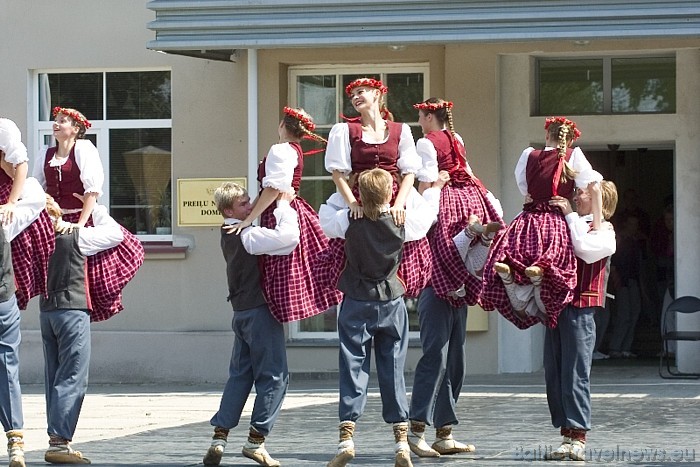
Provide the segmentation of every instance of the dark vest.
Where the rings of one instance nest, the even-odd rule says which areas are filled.
[[[46,182],[46,193],[52,196],[62,209],[82,209],[82,202],[73,195],[73,193],[84,194],[84,188],[82,180],[80,178],[81,173],[76,161],[75,154],[75,144],[70,152],[66,161],[62,166],[50,167],[49,162],[57,151],[57,147],[52,147],[47,150],[44,163],[44,171]]]
[[[0,226],[0,302],[4,302],[10,299],[16,291],[16,288],[12,263],[10,243],[6,241],[4,229]]]
[[[247,252],[242,243],[240,235],[229,234],[222,227],[221,232],[221,246],[226,265],[229,293],[228,300],[236,312],[257,307],[266,304],[266,301],[261,288],[261,277],[258,257]]]
[[[376,222],[367,218],[351,219],[345,237],[346,264],[338,284],[338,289],[352,299],[366,301],[388,301],[399,297],[405,293],[405,287],[397,276],[397,272],[401,259],[405,234],[403,226],[396,226],[390,214],[382,213]]]
[[[80,251],[78,241],[79,229],[75,229],[71,234],[56,234],[55,250],[49,259],[47,281],[47,297],[41,297],[40,308],[41,312],[61,309],[84,310],[92,311],[92,307],[87,278],[87,257]]]

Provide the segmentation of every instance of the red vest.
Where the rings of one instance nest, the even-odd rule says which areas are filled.
[[[80,177],[81,172],[76,162],[75,155],[75,144],[70,152],[66,161],[62,166],[50,167],[49,162],[53,157],[56,152],[57,147],[48,148],[44,163],[44,171],[46,182],[46,193],[52,196],[62,209],[82,209],[83,204],[79,199],[73,196],[73,193],[84,194],[84,188],[83,183]]]
[[[395,176],[399,175],[398,163],[399,153],[399,145],[402,129],[402,124],[394,122],[386,121],[389,131],[389,136],[387,141],[383,143],[367,143],[362,140],[362,127],[360,123],[348,123],[349,133],[349,138],[351,149],[351,160],[352,172],[358,174],[366,170],[377,168],[383,169]]]
[[[446,170],[450,175],[450,180],[453,185],[460,186],[465,184],[469,177],[466,171],[466,152],[460,142],[453,139],[452,134],[447,130],[429,132],[425,137],[433,144],[437,154],[437,158],[438,170]],[[456,149],[461,148],[461,153]]]
[[[526,177],[529,193],[535,203],[540,202],[548,202],[553,195],[552,185],[559,161],[557,148],[548,150],[533,150],[529,155],[526,168]],[[573,180],[568,180],[565,184],[558,183],[558,195],[569,199],[573,193],[575,185]],[[565,160],[569,161],[573,150],[568,147]]]
[[[296,168],[295,167],[291,185],[295,192],[298,193],[302,176],[304,166],[303,157],[303,152],[300,143],[291,142],[290,145],[296,150],[298,159]],[[262,184],[263,179],[266,175],[265,166],[267,156],[265,157],[258,167],[258,175],[257,179],[259,184]]]
[[[607,284],[609,273],[609,265],[610,257],[604,258],[596,262],[589,264],[577,257],[577,284],[574,290],[574,297],[570,305],[578,308],[599,307],[603,307],[605,303]]]

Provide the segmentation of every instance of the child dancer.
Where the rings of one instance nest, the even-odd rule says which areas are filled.
[[[56,107],[52,111],[55,119],[53,126],[53,135],[56,141],[56,146],[48,148],[44,157],[40,164],[36,164],[34,173],[46,191],[62,209],[63,219],[62,228],[69,232],[74,228],[92,225],[90,217],[98,198],[102,193],[104,175],[98,152],[94,145],[84,137],[91,124],[82,113],[70,108]],[[144,252],[142,244],[132,233],[121,227],[123,239],[117,247],[88,257],[88,271],[92,308],[91,321],[101,321],[109,318],[123,309],[121,301],[121,291],[134,276],[144,260]],[[82,196],[75,198],[74,193]]]
[[[48,270],[48,287],[47,296],[42,298],[40,304],[40,324],[45,360],[45,383],[46,407],[49,441],[49,447],[44,456],[45,462],[57,464],[89,464],[90,460],[70,446],[76,428],[87,386],[91,348],[90,323],[93,310],[89,284],[90,277],[86,272],[87,258],[117,246],[124,239],[122,227],[109,216],[104,206],[95,205],[92,215],[92,226],[72,228],[69,223],[61,219],[61,209],[51,197],[47,195],[47,209],[55,220],[56,248],[49,261]]]
[[[265,256],[263,260],[263,285],[269,308],[275,318],[281,322],[297,321],[326,311],[341,300],[338,291],[320,286],[313,279],[311,261],[320,252],[327,248],[328,242],[319,224],[317,214],[306,200],[297,195],[291,203],[292,207],[298,214],[301,237],[299,246],[290,255]],[[293,191],[298,194],[303,170],[303,154],[300,142],[305,137],[324,142],[323,138],[313,133],[315,126],[312,119],[304,110],[284,107],[284,116],[278,128],[279,143],[272,146],[259,167],[258,175],[261,191],[250,214],[241,222],[236,225],[235,231],[239,233],[261,215],[261,226],[274,229],[275,222],[272,204],[280,193]],[[283,276],[287,277],[287,281],[280,281],[275,279]]]
[[[15,276],[13,270],[10,242],[26,228],[38,219],[46,204],[45,194],[35,179],[28,179],[23,188],[21,199],[13,208],[11,220],[7,221],[7,215],[0,219],[0,323],[0,340],[3,350],[3,357],[0,361],[0,418],[8,440],[9,467],[25,467],[23,431],[23,416],[21,390],[19,378],[19,346],[21,341],[20,320],[20,312],[16,296]]]
[[[381,167],[392,175],[393,183],[391,207],[390,212],[397,225],[404,224],[407,210],[411,208],[412,198],[420,196],[413,186],[416,172],[421,168],[421,160],[416,153],[414,140],[409,126],[384,119],[391,114],[384,110],[384,95],[389,91],[379,79],[361,78],[348,83],[345,90],[355,110],[360,114],[359,118],[334,125],[330,132],[325,158],[325,169],[332,174],[338,193],[329,198],[328,204],[349,207],[353,218],[360,218],[363,214],[362,205],[358,202],[357,177],[363,170]],[[399,274],[406,287],[406,296],[417,297],[429,278],[432,264],[428,242],[425,238],[419,241],[408,242],[404,247]]]
[[[234,311],[232,325],[235,337],[228,378],[218,411],[210,421],[215,428],[212,442],[203,460],[204,465],[215,466],[220,464],[230,429],[237,426],[251,389],[255,384],[256,394],[251,420],[248,441],[243,448],[243,455],[265,466],[280,466],[279,462],[269,455],[264,444],[265,437],[269,434],[280,411],[289,380],[285,347],[285,337],[283,325],[273,316],[267,304],[261,285],[262,272],[259,267],[258,255],[288,255],[297,248],[300,235],[297,212],[290,207],[290,201],[294,199],[293,193],[280,193],[273,213],[276,226],[272,228],[248,226],[238,235],[229,235],[225,226],[236,226],[246,219],[252,210],[249,196],[239,184],[228,182],[217,188],[214,197],[217,208],[225,218],[221,231],[221,246],[226,265],[230,301]],[[285,278],[277,277],[279,283]]]
[[[522,211],[510,224],[503,234],[498,236],[491,249],[484,269],[482,303],[486,310],[496,309],[519,328],[524,329],[541,322],[552,328],[556,326],[558,314],[571,301],[576,283],[576,264],[572,243],[564,216],[558,208],[548,205],[551,196],[572,197],[575,180],[577,184],[585,184],[593,172],[590,165],[580,148],[571,148],[572,143],[581,136],[574,122],[564,117],[546,118],[545,127],[546,148],[539,150],[529,147],[523,151],[515,170],[516,181],[521,192],[527,198]],[[535,285],[532,296],[522,296],[518,285]],[[536,312],[527,305],[530,300],[534,300]]]
[[[338,285],[344,296],[338,315],[340,392],[339,397],[339,445],[335,457],[328,463],[328,467],[341,467],[351,462],[355,455],[353,436],[356,422],[363,413],[366,402],[369,378],[371,349],[374,345],[380,391],[382,396],[384,421],[393,424],[395,444],[395,467],[412,467],[407,439],[408,425],[408,404],[405,391],[404,366],[408,341],[408,326],[407,313],[403,298],[405,287],[397,275],[403,246],[406,239],[404,225],[397,226],[390,212],[393,180],[391,174],[382,169],[374,168],[358,175],[358,188],[364,216],[355,218],[349,208],[337,211],[332,207],[321,209],[331,211],[335,215],[321,215],[324,231],[331,237],[345,238],[346,261]],[[447,180],[440,178],[436,189],[426,190],[424,197],[430,201],[423,211],[414,209],[407,213],[406,224],[412,223],[412,216],[436,219],[439,189]]]
[[[558,448],[546,454],[546,459],[582,461],[586,459],[586,432],[591,429],[590,371],[596,336],[594,314],[605,306],[606,291],[610,256],[616,252],[615,231],[608,221],[613,214],[617,203],[617,192],[614,183],[605,180],[599,183],[594,182],[585,187],[579,187],[574,198],[577,212],[572,212],[571,205],[565,198],[555,197],[550,201],[551,205],[561,210],[569,226],[574,250],[577,257],[577,282],[572,302],[562,311],[556,327],[545,329],[544,363],[547,398],[552,424],[560,429],[563,440]]]
[[[48,259],[54,249],[54,235],[51,221],[47,213],[42,211],[36,220],[12,240],[11,245],[15,280],[17,285],[16,297],[20,310],[26,309],[28,302],[33,296],[46,294],[46,280]],[[25,184],[27,180],[28,162],[27,149],[21,141],[21,132],[14,122],[5,118],[0,118],[0,165],[6,170],[0,170],[0,214],[6,223],[11,222],[18,202],[22,197]]]

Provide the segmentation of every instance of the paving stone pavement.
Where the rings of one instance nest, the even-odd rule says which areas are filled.
[[[97,465],[105,467],[129,466],[180,467],[200,465],[213,430],[208,421],[218,407],[221,387],[209,385],[182,387],[146,386],[95,386],[90,386],[75,438],[75,446]],[[697,427],[700,416],[700,380],[667,381],[659,378],[653,361],[625,365],[607,362],[594,364],[592,375],[593,401],[593,429],[588,435],[587,454],[590,465],[700,465],[700,438]],[[549,421],[542,372],[524,375],[468,376],[458,404],[461,423],[453,430],[456,438],[476,445],[476,453],[429,459],[412,458],[415,466],[511,466],[568,464],[542,461],[545,450],[558,447],[560,437]],[[284,408],[266,444],[272,456],[288,467],[324,466],[333,455],[337,445],[337,383],[335,379],[298,378],[293,376]],[[393,466],[393,437],[391,427],[381,419],[381,402],[375,380],[372,385],[366,411],[357,424],[355,439],[357,456],[351,466]],[[46,441],[42,387],[25,388],[24,399],[28,465],[45,465],[43,457]],[[250,399],[239,427],[231,431],[222,467],[238,467],[258,465],[239,454],[247,434],[247,417],[252,406]],[[428,429],[429,441],[434,433]],[[409,392],[412,378],[408,377]]]

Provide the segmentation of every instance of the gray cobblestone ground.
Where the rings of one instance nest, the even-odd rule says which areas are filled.
[[[677,465],[700,465],[700,437],[696,428],[700,415],[700,381],[661,381],[652,361],[628,366],[595,364],[592,375],[594,428],[589,435],[587,447],[590,465]],[[177,467],[199,465],[208,445],[211,429],[208,420],[217,407],[220,388],[208,387],[165,388],[161,387],[113,387],[95,386],[90,388],[76,436],[76,447],[99,466],[132,466]],[[540,461],[544,451],[559,444],[560,437],[549,421],[542,373],[527,375],[469,376],[458,405],[462,423],[454,430],[456,438],[476,444],[477,453],[431,459],[412,458],[416,466],[455,466],[470,465],[499,466],[556,465],[560,463]],[[333,455],[337,441],[337,394],[334,379],[299,380],[293,378],[283,412],[266,444],[270,453],[288,467],[324,466]],[[381,420],[381,404],[375,383],[371,392],[366,411],[357,426],[355,440],[357,455],[353,466],[393,466],[393,440],[391,428]],[[25,410],[34,409],[27,421],[28,435],[28,465],[44,465],[43,452],[45,440],[44,428],[41,387],[25,393]],[[222,466],[231,467],[258,465],[239,455],[248,427],[242,426],[232,430]]]

